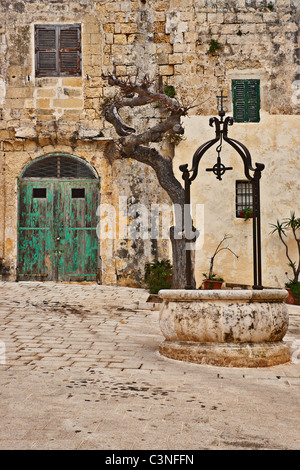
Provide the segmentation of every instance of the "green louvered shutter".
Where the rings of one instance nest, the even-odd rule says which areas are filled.
[[[260,80],[248,79],[250,80],[233,80],[232,83],[233,106],[234,122],[260,122]]]
[[[260,108],[260,81],[258,80],[248,80],[247,83],[247,90],[248,96],[247,94],[248,108],[248,121],[251,122],[259,122],[260,120],[259,112]]]

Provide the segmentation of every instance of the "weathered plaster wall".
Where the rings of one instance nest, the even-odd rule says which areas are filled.
[[[220,2],[208,1],[186,2],[173,0],[172,4],[177,13],[169,17],[174,51],[181,55],[182,64],[174,64],[174,74],[169,81],[188,99],[202,104],[191,113],[198,115],[216,115],[216,96],[222,88],[228,97],[225,107],[230,115],[232,111],[231,79],[259,78],[261,87],[261,122],[256,124],[236,124],[229,130],[230,136],[244,143],[250,150],[254,162],[261,162],[266,165],[261,182],[263,277],[264,285],[281,286],[288,280],[284,272],[291,274],[283,246],[276,235],[270,235],[271,229],[270,224],[289,216],[292,209],[299,216],[299,197],[300,193],[299,172],[300,129],[299,72],[299,1],[273,1],[274,8],[270,10],[267,6],[270,2],[256,1]],[[201,163],[203,172],[193,184],[193,200],[204,205],[204,242],[202,250],[196,252],[196,270],[198,285],[202,282],[202,273],[208,271],[210,256],[225,233],[230,233],[233,238],[227,243],[239,256],[238,260],[228,251],[221,252],[216,259],[215,266],[216,272],[228,282],[252,285],[252,221],[245,222],[235,217],[235,180],[243,179],[243,168],[238,155],[224,147],[225,163],[235,168],[225,174],[221,183],[210,173],[205,172],[205,167],[211,167],[216,160],[216,154],[212,149]],[[208,125],[208,119],[194,116],[185,120],[186,140],[176,148],[175,169],[181,164],[191,162],[192,155],[199,145],[212,137],[215,133]],[[212,54],[208,54],[211,39],[219,42],[221,49]],[[295,246],[291,237],[287,240],[291,248]],[[297,260],[296,248],[291,258]],[[185,73],[184,84],[181,79],[181,73]],[[185,21],[188,15],[192,22]]]
[[[291,210],[299,214],[300,175],[300,120],[299,116],[281,116],[262,113],[260,123],[244,124],[235,123],[229,130],[229,136],[244,143],[251,152],[253,163],[265,163],[265,169],[262,173],[261,185],[262,249],[263,284],[272,287],[283,285],[287,280],[285,272],[290,272],[284,249],[276,234],[269,235],[273,228],[269,225],[289,217]],[[203,231],[196,254],[196,271],[198,286],[202,280],[202,273],[208,272],[210,258],[224,234],[229,234],[233,237],[223,246],[228,246],[240,257],[236,259],[229,251],[222,251],[215,259],[215,272],[229,283],[253,285],[252,262],[252,220],[245,221],[235,216],[235,180],[245,180],[242,158],[225,142],[221,154],[223,163],[227,166],[232,166],[233,170],[225,172],[220,182],[212,173],[206,173],[206,168],[210,168],[216,163],[217,155],[215,148],[210,149],[200,162],[198,178],[192,183],[192,201],[196,204],[203,205],[204,217],[198,216],[198,227]],[[192,119],[186,118],[184,123],[187,140],[178,145],[173,167],[178,168],[181,163],[191,163],[192,155],[200,145],[214,137],[214,129],[208,126],[208,117],[196,117]],[[293,258],[297,259],[296,248],[293,252]],[[288,237],[291,247],[293,247],[292,238]],[[196,223],[196,208],[193,208]],[[180,171],[176,170],[179,178]],[[198,136],[201,131],[201,140]]]
[[[70,2],[33,0],[12,2],[0,0],[0,153],[1,164],[0,183],[0,256],[14,274],[17,250],[17,179],[22,169],[30,160],[46,153],[64,151],[84,158],[94,165],[101,179],[101,201],[118,207],[119,195],[132,196],[132,202],[155,203],[169,202],[165,193],[158,189],[154,172],[133,161],[109,161],[104,156],[105,143],[114,136],[111,126],[98,114],[101,103],[115,94],[115,90],[107,85],[101,74],[114,71],[123,78],[148,73],[152,77],[161,76],[164,83],[174,86],[180,99],[196,106],[190,110],[191,117],[185,120],[186,138],[175,150],[174,169],[181,163],[189,163],[196,148],[212,134],[206,115],[216,115],[216,96],[222,88],[228,97],[226,108],[231,113],[231,80],[237,78],[258,78],[261,82],[261,122],[257,124],[234,124],[229,134],[248,145],[254,161],[266,163],[262,181],[262,212],[263,219],[264,283],[277,286],[285,281],[286,261],[281,245],[275,236],[269,237],[269,225],[278,217],[288,217],[290,209],[299,209],[299,163],[300,58],[299,29],[300,5],[297,0],[273,0],[274,8],[270,9],[266,0],[163,0],[108,0],[104,1],[74,0]],[[224,231],[233,235],[230,245],[240,256],[238,262],[228,252],[218,258],[215,265],[228,281],[251,284],[251,222],[234,219],[234,180],[242,176],[242,169],[237,168],[237,172],[227,173],[221,183],[206,173],[193,188],[195,201],[205,204],[205,228],[204,251],[197,252],[197,271],[198,283],[207,265],[207,257]],[[69,24],[82,23],[82,77],[36,78],[34,72],[34,24]],[[103,255],[103,282],[137,282],[146,260],[169,253],[165,245],[150,241],[129,242],[126,238],[100,242]],[[142,129],[159,119],[161,110],[148,108],[130,116],[128,123]],[[212,39],[219,42],[221,49],[210,55],[209,50]],[[224,148],[224,156],[236,165],[236,155],[227,154]],[[165,151],[171,150],[166,142]]]

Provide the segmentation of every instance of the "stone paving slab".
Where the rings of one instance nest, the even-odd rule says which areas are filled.
[[[144,290],[109,286],[21,282],[17,283],[0,282],[0,449],[73,450],[161,450],[300,449],[300,307],[289,306],[290,324],[285,340],[291,347],[292,357],[289,363],[268,368],[223,368],[179,362],[159,356],[158,347],[163,338],[158,325],[159,312],[156,305],[146,304],[149,294]]]

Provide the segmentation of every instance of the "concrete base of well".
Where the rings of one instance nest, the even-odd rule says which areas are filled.
[[[166,357],[183,361],[220,366],[247,367],[263,367],[281,364],[290,361],[290,353],[289,348],[282,340],[288,328],[288,315],[285,300],[288,294],[286,290],[280,289],[248,290],[227,290],[162,290],[159,294],[163,301],[161,308],[159,322],[165,341],[160,345],[159,352]]]
[[[207,343],[185,342],[171,342],[165,341],[159,345],[159,352],[166,357],[182,361],[224,367],[264,367],[282,364],[290,361],[290,352],[289,348],[284,342],[254,343]]]

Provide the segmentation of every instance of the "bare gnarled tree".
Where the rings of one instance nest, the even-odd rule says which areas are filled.
[[[175,222],[174,227],[170,227],[170,236],[172,243],[173,281],[173,288],[185,288],[185,240],[175,235],[183,232],[184,190],[182,185],[174,175],[172,157],[164,155],[149,144],[162,141],[164,136],[168,133],[174,136],[181,136],[184,132],[181,122],[181,117],[186,115],[191,106],[184,106],[175,98],[164,93],[161,82],[156,86],[146,75],[139,81],[137,77],[132,81],[128,79],[122,80],[113,75],[103,76],[111,86],[117,87],[119,91],[118,95],[103,105],[103,110],[106,120],[112,124],[119,138],[114,143],[113,153],[115,158],[132,158],[153,168],[156,174],[160,186],[166,191],[172,202],[180,210],[175,211]],[[126,107],[133,110],[137,107],[159,103],[163,117],[159,123],[139,134],[134,128],[127,125],[120,116],[119,110]]]

